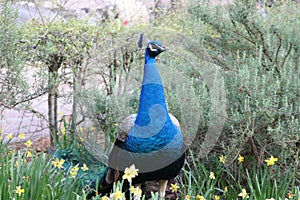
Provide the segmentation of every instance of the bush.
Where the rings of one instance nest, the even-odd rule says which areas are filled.
[[[219,144],[220,149],[233,160],[240,153],[254,155],[261,163],[270,155],[276,155],[280,160],[281,165],[298,167],[299,159],[299,105],[300,101],[299,94],[299,51],[299,17],[299,9],[295,3],[270,8],[266,16],[259,13],[256,9],[256,1],[237,1],[233,4],[215,7],[196,3],[190,10],[191,29],[194,38],[206,51],[196,47],[192,48],[194,54],[216,64],[222,69],[225,83],[227,103],[227,115],[222,137]]]

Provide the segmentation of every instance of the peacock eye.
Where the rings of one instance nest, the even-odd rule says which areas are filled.
[[[154,44],[149,44],[149,47],[151,51],[158,51],[157,48],[158,47]]]

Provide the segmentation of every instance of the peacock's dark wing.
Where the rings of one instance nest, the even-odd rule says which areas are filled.
[[[124,119],[119,123],[119,131],[114,143],[109,154],[108,160],[109,166],[114,166],[114,168],[110,167],[106,176],[106,182],[110,184],[111,184],[116,181],[121,179],[123,172],[124,169],[121,169],[120,167],[123,161],[122,160],[121,149],[124,150],[125,148],[125,142],[129,132],[131,128],[134,124],[134,122],[136,118],[136,114],[132,114]]]

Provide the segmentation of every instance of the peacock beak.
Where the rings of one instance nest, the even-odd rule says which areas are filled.
[[[169,48],[165,46],[161,45],[163,46],[160,46],[160,50],[163,51],[161,52],[169,50]]]

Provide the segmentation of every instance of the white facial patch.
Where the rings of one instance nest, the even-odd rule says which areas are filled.
[[[159,51],[157,49],[152,46],[152,44],[149,44],[149,47],[151,51]]]

